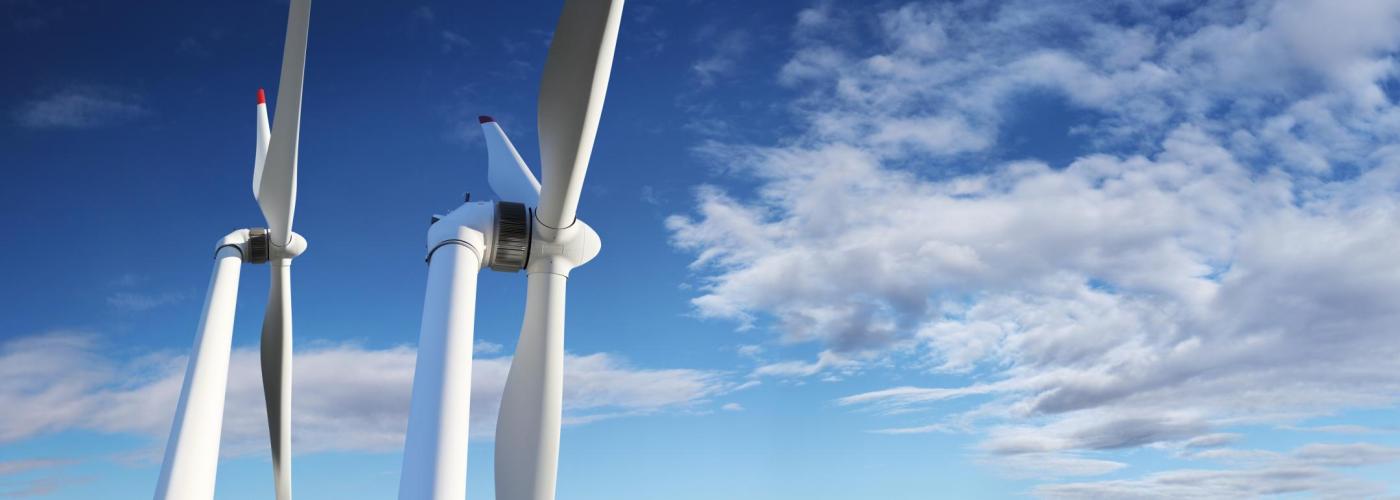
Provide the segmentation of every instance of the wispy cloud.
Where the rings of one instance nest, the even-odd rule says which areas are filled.
[[[858,361],[831,351],[822,351],[814,362],[795,361],[784,361],[761,365],[754,370],[753,375],[760,376],[800,377],[813,375],[819,373],[833,371],[853,371],[861,365]]]
[[[695,210],[667,220],[675,247],[692,252],[701,293],[692,301],[699,316],[733,321],[740,329],[771,324],[779,344],[811,344],[824,352],[819,360],[771,360],[757,373],[802,378],[884,370],[906,377],[938,373],[947,387],[907,385],[852,394],[837,403],[881,415],[947,408],[954,397],[974,408],[884,433],[901,434],[952,428],[981,437],[973,452],[996,464],[1053,464],[1065,474],[1102,474],[1125,466],[1098,456],[1115,450],[1223,446],[1232,427],[1252,423],[1284,425],[1353,408],[1389,407],[1400,401],[1398,313],[1400,255],[1383,250],[1400,238],[1400,206],[1394,202],[1400,177],[1400,110],[1389,95],[1400,38],[1400,5],[1386,2],[1283,2],[1236,10],[1212,3],[1172,14],[1142,5],[1024,3],[915,3],[871,10],[826,3],[796,16],[791,57],[771,74],[798,96],[789,104],[799,131],[770,145],[711,141],[695,148],[730,176],[741,175],[758,186],[740,194],[710,185],[697,190]],[[1057,100],[1083,114],[1064,125],[1087,138],[1071,160],[1050,162],[1007,141],[1026,96]]]
[[[442,30],[440,35],[442,42],[441,44],[442,52],[447,53],[453,52],[459,50],[465,50],[471,48],[473,45],[469,38],[451,30]]]
[[[1285,494],[1308,493],[1334,498],[1352,498],[1373,497],[1387,493],[1384,485],[1342,474],[1335,469],[1387,463],[1400,460],[1400,449],[1362,443],[1349,444],[1315,444],[1303,446],[1285,455],[1269,453],[1258,455],[1263,458],[1247,467],[1218,470],[1197,469],[1177,470],[1152,474],[1140,479],[1052,484],[1038,487],[1035,493],[1048,498],[1124,498],[1147,499],[1212,498],[1247,498]]]
[[[159,439],[167,436],[182,382],[186,359],[183,355],[167,353],[132,359],[115,358],[95,336],[70,333],[56,333],[10,340],[0,344],[0,407],[12,409],[0,415],[0,442],[10,442],[39,435],[75,429],[112,433],[133,433]],[[293,422],[298,452],[349,451],[384,451],[400,449],[407,420],[415,358],[412,348],[367,349],[356,345],[330,343],[297,352],[295,386],[297,406]],[[578,425],[599,420],[697,408],[712,404],[711,398],[740,389],[721,373],[701,370],[638,368],[609,353],[565,356],[565,420]],[[266,449],[266,423],[256,348],[235,348],[232,358],[223,429],[223,452],[234,456]],[[479,357],[473,363],[471,428],[474,439],[491,439],[510,357]]]
[[[0,461],[0,476],[14,475],[36,470],[52,468],[75,463],[73,460],[49,459],[23,459],[19,460],[12,460]]]
[[[692,64],[691,68],[701,85],[706,86],[712,85],[720,78],[730,75],[738,69],[740,60],[749,50],[752,43],[752,37],[746,32],[742,30],[732,30],[720,32],[714,28],[701,31],[697,44],[705,48],[706,55]]]
[[[71,86],[35,100],[21,103],[14,115],[16,120],[21,126],[37,129],[79,129],[94,128],[126,121],[149,113],[136,97],[127,93],[108,88],[92,86]]]
[[[140,312],[179,302],[186,298],[185,294],[177,292],[145,293],[126,291],[121,291],[108,296],[106,300],[109,306],[128,311]]]
[[[65,459],[38,458],[34,459],[0,460],[0,497],[11,498],[19,498],[42,497],[54,492],[63,486],[83,482],[85,478],[63,476],[59,470],[66,466],[77,463],[77,460]]]
[[[428,23],[433,23],[436,19],[436,12],[429,6],[425,5],[421,5],[412,9],[409,14],[412,19],[419,22]]]

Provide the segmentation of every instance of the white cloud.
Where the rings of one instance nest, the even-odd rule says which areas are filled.
[[[948,425],[936,423],[922,426],[893,428],[877,429],[870,432],[880,434],[898,435],[901,434],[923,434],[937,432],[951,432],[952,430]]]
[[[55,473],[62,469],[77,462],[75,460],[44,458],[35,459],[0,460],[0,497],[13,498],[24,498],[45,496],[63,486],[85,481],[85,478]]]
[[[1125,468],[1128,464],[1122,462],[1084,457],[1070,453],[1043,453],[1039,452],[999,457],[990,464],[1009,476],[1036,479],[1053,478],[1067,476],[1090,476],[1106,474]]]
[[[1237,442],[1241,438],[1241,434],[1231,433],[1215,433],[1202,435],[1191,438],[1182,444],[1188,448],[1209,448],[1223,446]]]
[[[10,340],[0,346],[0,406],[13,409],[0,415],[0,442],[11,442],[33,436],[74,429],[146,435],[163,442],[169,430],[185,367],[184,355],[160,354],[129,360],[109,356],[110,346],[89,335],[62,332]],[[351,344],[320,344],[297,352],[294,385],[294,449],[301,453],[328,451],[386,451],[401,448],[407,417],[415,356],[412,348],[369,349]],[[567,355],[565,363],[565,417],[571,425],[609,418],[697,408],[710,404],[710,398],[737,389],[720,374],[701,370],[636,368],[613,355],[598,353],[587,355]],[[233,455],[261,452],[266,449],[266,423],[257,350],[244,347],[233,350],[223,431],[223,453]],[[472,433],[474,439],[490,439],[510,361],[508,357],[477,358],[473,364]]]
[[[746,32],[739,30],[733,30],[721,33],[713,28],[702,30],[698,43],[707,47],[707,55],[694,63],[691,68],[701,85],[706,86],[713,85],[719,78],[727,76],[737,70],[739,60],[748,50],[752,43],[751,38]]]
[[[425,23],[432,23],[436,20],[436,15],[434,11],[430,6],[422,5],[411,10],[409,15],[413,20]]]
[[[705,142],[697,152],[757,187],[745,198],[711,185],[698,190],[696,212],[667,219],[675,247],[692,252],[701,292],[693,301],[699,316],[731,320],[741,328],[772,325],[780,345],[815,344],[824,350],[818,361],[769,360],[755,373],[793,377],[824,376],[895,367],[906,377],[931,372],[966,377],[950,386],[877,388],[837,400],[840,405],[883,414],[935,409],[951,398],[969,398],[974,409],[937,417],[926,425],[876,430],[889,435],[957,429],[982,436],[973,451],[1002,466],[1055,462],[1057,474],[1101,474],[1124,465],[1095,455],[1133,448],[1218,448],[1232,440],[1231,427],[1257,423],[1285,425],[1354,408],[1384,408],[1400,403],[1400,336],[1400,255],[1390,250],[1400,237],[1400,111],[1383,89],[1394,85],[1400,6],[1392,2],[1307,2],[1204,5],[1170,11],[1132,3],[909,4],[874,13],[823,5],[797,16],[792,57],[773,72],[797,95],[790,107],[803,132],[770,145]],[[1027,156],[1001,139],[1020,99],[1029,95],[1060,99],[1084,115],[1064,125],[1089,140],[1074,160],[1054,166]],[[1258,480],[1280,472],[1270,468],[1208,477],[1180,472],[1200,484]],[[1339,475],[1313,460],[1308,482]],[[1172,481],[1169,473],[1123,484]]]
[[[92,128],[128,120],[146,114],[148,110],[133,97],[122,92],[101,87],[83,86],[72,86],[36,100],[22,103],[16,112],[15,117],[19,124],[26,127],[38,129],[71,128],[75,129]]]
[[[184,293],[174,292],[146,293],[127,291],[120,291],[108,296],[106,300],[109,305],[119,309],[138,312],[153,309],[161,306],[178,302],[185,298]]]
[[[478,339],[475,342],[473,346],[473,352],[474,356],[479,356],[483,355],[500,353],[505,347],[499,344]]]
[[[466,50],[472,48],[473,45],[469,38],[451,30],[443,29],[440,34],[441,38],[441,49],[443,53],[450,53],[456,50]]]
[[[1035,490],[1038,495],[1049,498],[1114,498],[1137,499],[1221,498],[1241,498],[1303,493],[1309,493],[1326,498],[1350,498],[1375,497],[1387,493],[1383,485],[1341,474],[1334,469],[1341,467],[1354,467],[1392,462],[1400,458],[1400,449],[1367,444],[1348,444],[1320,445],[1304,445],[1287,455],[1263,454],[1261,459],[1247,467],[1218,470],[1190,469],[1150,474],[1140,479],[1042,485]]]
[[[815,362],[786,361],[762,365],[755,369],[753,374],[757,376],[808,376],[830,370],[853,369],[859,366],[858,362],[831,351],[824,351],[818,354],[818,358]]]
[[[737,353],[742,356],[753,359],[759,359],[765,350],[761,345],[751,344],[744,344],[746,345],[741,345],[736,348]]]
[[[0,476],[4,476],[15,475],[31,471],[56,467],[73,463],[71,460],[45,459],[21,459],[19,460],[10,460],[0,461]]]
[[[1386,432],[1393,432],[1393,429],[1380,429],[1360,425],[1342,424],[1340,425],[1300,426],[1288,425],[1279,426],[1280,429],[1294,431],[1340,434],[1370,434]]]

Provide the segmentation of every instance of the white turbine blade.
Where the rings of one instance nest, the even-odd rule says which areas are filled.
[[[189,359],[183,385],[154,498],[158,500],[213,499],[222,421],[223,416],[238,286],[242,257],[237,247],[226,246],[219,249],[192,355]]]
[[[488,181],[496,195],[502,200],[517,202],[533,207],[538,205],[540,184],[523,160],[503,130],[493,118],[484,115],[479,117],[488,151]]]
[[[459,244],[447,244],[436,249],[431,256],[413,383],[410,416],[406,436],[398,499],[406,500],[464,499],[466,495],[468,447],[470,426],[471,381],[475,304],[480,261],[473,250]]]
[[[260,88],[257,94],[255,156],[253,184],[253,191],[255,199],[259,198],[260,185],[266,156],[271,135],[266,105],[265,90]]]
[[[255,153],[253,188],[255,199],[259,199],[260,186],[264,167],[271,136],[271,132],[269,123],[264,89],[259,88],[257,95],[256,122]]]
[[[270,240],[273,245],[283,247],[290,242],[295,205],[300,118],[302,100],[303,78],[311,0],[292,0],[290,8],[274,125],[269,147],[256,194],[259,205],[268,223]]]
[[[261,346],[261,365],[275,477],[276,500],[291,500],[291,432],[290,423],[292,368],[292,336],[290,274],[290,259],[273,259],[268,262],[271,272],[271,283],[267,308],[262,329]]]
[[[623,0],[567,0],[553,38],[543,73],[538,103],[538,123],[544,184],[536,218],[546,226],[561,229],[573,223],[606,92],[623,4]]]
[[[546,500],[554,498],[558,456],[562,404],[564,311],[567,277],[547,271],[529,274],[524,323],[503,393],[495,437],[495,485],[497,500]]]

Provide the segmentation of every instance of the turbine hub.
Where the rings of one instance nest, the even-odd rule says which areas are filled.
[[[591,261],[601,251],[601,241],[597,233],[587,224],[577,218],[574,223],[566,228],[558,229],[549,228],[536,219],[533,225],[536,231],[532,234],[529,266],[529,272],[547,272],[567,277],[572,269]]]
[[[306,240],[295,232],[291,233],[291,240],[286,247],[271,244],[269,230],[265,228],[249,228],[247,232],[247,251],[246,262],[254,264],[266,263],[273,258],[284,259],[290,259],[301,255],[305,250],[307,246]]]

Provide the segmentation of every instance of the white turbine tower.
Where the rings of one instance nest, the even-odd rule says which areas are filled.
[[[468,202],[444,216],[435,216],[427,238],[429,269],[399,499],[464,499],[466,484],[471,368],[477,273],[484,267],[505,272],[527,271],[527,298],[521,334],[507,380],[496,432],[495,483],[498,500],[541,500],[554,498],[562,407],[564,299],[569,271],[591,260],[602,247],[598,235],[575,215],[604,100],[622,11],[623,0],[566,0],[548,55],[538,101],[538,118],[543,184],[536,180],[498,124],[486,115],[480,118],[488,150],[488,182],[501,202]]]
[[[291,231],[296,198],[296,181],[303,75],[311,0],[291,0],[279,88],[275,127],[269,131],[264,92],[258,91],[256,146],[253,191],[269,228],[239,229],[222,238],[216,246],[216,264],[183,385],[155,496],[157,500],[213,499],[240,267],[242,263],[268,263],[271,269],[271,283],[261,340],[261,366],[268,416],[277,500],[291,500],[291,445],[290,424],[292,361],[292,335],[290,281],[290,262],[307,248],[305,239]]]

